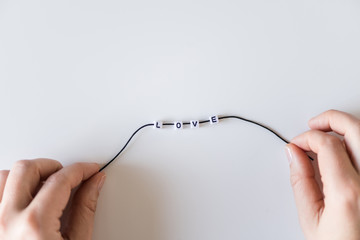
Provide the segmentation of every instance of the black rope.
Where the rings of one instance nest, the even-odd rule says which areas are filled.
[[[271,129],[272,128],[266,126],[263,124],[256,122],[252,120],[247,119],[242,117],[236,116],[222,116],[224,117],[219,117],[219,119],[225,119],[232,118],[242,120],[259,126],[269,131],[275,135],[280,139],[287,144],[290,142],[284,138],[279,134],[275,131]]]
[[[149,126],[153,126],[155,124],[146,124],[140,127],[134,132],[126,143],[120,151],[108,162],[98,171],[100,172],[104,169],[116,159],[124,150],[132,139],[136,134],[137,133],[142,129]]]
[[[234,118],[232,119],[237,119],[251,123],[261,127],[269,131],[284,142],[284,143],[288,144],[290,142],[287,140],[274,130],[267,126],[258,122],[252,120],[237,116],[221,116],[223,117],[218,117],[219,120],[224,119],[229,119]],[[125,149],[134,136],[142,129],[146,127],[153,126],[155,125],[153,123],[149,123],[144,125],[140,127],[134,132],[120,151],[109,161],[99,170],[99,172],[103,170],[117,158]],[[204,121],[199,121],[199,124],[202,124],[210,122],[210,120],[202,120]],[[173,123],[163,123],[163,126],[172,126],[175,124]],[[184,122],[183,125],[188,125],[191,123],[189,122]],[[312,161],[314,159],[309,156],[309,157]]]

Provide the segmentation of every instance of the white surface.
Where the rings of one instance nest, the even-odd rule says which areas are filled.
[[[309,118],[329,108],[341,109],[359,116],[360,38],[360,5],[358,1],[162,1],[13,1],[1,0],[0,5],[0,101],[1,116],[0,153],[1,168],[8,168],[18,159],[41,157],[55,158],[66,165],[78,161],[106,162],[120,149],[133,131],[142,124],[159,120],[167,121],[205,119],[214,114],[236,114],[266,123],[289,139],[307,129],[306,123]],[[108,176],[99,201],[95,224],[94,239],[156,240],[280,239],[303,239],[298,223],[289,180],[288,164],[283,151],[284,144],[268,132],[255,126],[234,120],[225,120],[216,125],[178,131],[171,129],[155,130],[151,128],[142,131],[118,160],[106,170]]]

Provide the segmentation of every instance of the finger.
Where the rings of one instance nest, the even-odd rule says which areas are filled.
[[[308,157],[307,154],[295,145],[290,143],[286,147],[287,156],[288,156],[290,164],[290,178],[296,204],[301,225],[302,225],[303,229],[315,228],[318,224],[317,220],[319,219],[318,217],[322,210],[324,206],[324,198],[319,186],[315,178],[315,172],[311,162]]]
[[[89,179],[91,176],[99,171],[99,165],[95,163],[75,163],[60,170],[49,177],[44,184],[29,206],[29,208],[36,208],[36,210],[40,216],[46,216],[49,218],[55,218],[57,219],[61,217],[63,211],[68,203],[71,192],[71,190],[77,186],[83,181]]]
[[[105,175],[102,171],[93,176],[81,185],[73,198],[69,212],[68,218],[63,222],[66,222],[66,226],[64,227],[63,232],[64,236],[70,239],[85,239],[83,240],[91,239],[93,229],[94,219],[97,203],[98,198],[100,190],[105,180]]]
[[[1,170],[0,173],[0,204],[2,199],[4,189],[6,184],[7,179],[9,172],[9,170]]]
[[[310,128],[325,131],[333,131],[339,134],[344,136],[345,144],[355,168],[359,173],[360,159],[360,120],[353,116],[347,113],[339,111],[333,110],[329,110],[310,120],[309,123]]]
[[[13,209],[22,209],[26,207],[32,200],[39,184],[41,180],[45,179],[52,174],[62,168],[62,165],[57,161],[49,159],[41,158],[42,159],[26,160],[22,160],[15,163],[8,176],[6,185],[4,191],[3,196],[2,203],[8,206]]]
[[[342,142],[339,138],[336,137],[317,130],[311,130],[294,138],[291,142],[306,151],[314,151],[318,156],[319,169],[325,188],[325,184],[334,187],[343,187],[349,177],[357,177],[356,171],[352,165],[350,159]]]
[[[360,123],[359,119],[358,119],[351,115],[347,113],[335,110],[329,110],[309,120],[309,126],[311,129],[315,129],[325,131],[333,131],[341,135],[345,135],[348,133],[353,133],[355,129],[358,135],[359,133]]]

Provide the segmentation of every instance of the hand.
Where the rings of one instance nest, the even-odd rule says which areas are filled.
[[[61,164],[55,160],[45,159],[37,159],[33,160],[23,160],[16,162],[11,171],[0,171],[0,239],[15,240],[25,239],[30,240],[49,240],[72,239],[91,240],[95,210],[100,189],[104,183],[105,177],[104,173],[98,173],[99,169],[99,165],[95,163],[77,163],[63,168]],[[71,192],[77,185],[80,185],[71,202],[68,204]],[[67,205],[66,212],[62,213]]]
[[[360,120],[349,114],[333,110],[330,110],[310,120],[309,123],[311,130],[296,137],[287,146],[287,151],[290,164],[290,168],[291,182],[294,194],[301,226],[307,240],[356,240],[360,239],[360,180],[358,164],[360,161]],[[318,164],[323,188],[321,189],[318,183],[315,179],[315,172],[312,164],[308,157],[304,151],[311,151],[317,154]],[[332,131],[343,136],[343,140],[338,137],[327,134],[327,132]]]

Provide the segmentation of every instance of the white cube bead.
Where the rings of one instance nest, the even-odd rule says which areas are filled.
[[[161,129],[163,126],[163,122],[161,121],[154,121],[154,126],[153,127],[157,129]]]
[[[178,121],[174,123],[174,128],[177,129],[182,129],[183,127],[183,123],[180,121]]]
[[[198,120],[191,120],[190,123],[191,128],[199,128],[200,123],[199,122]]]
[[[216,124],[220,121],[219,120],[217,115],[213,115],[215,116],[212,116],[209,118],[210,122],[210,124]]]

